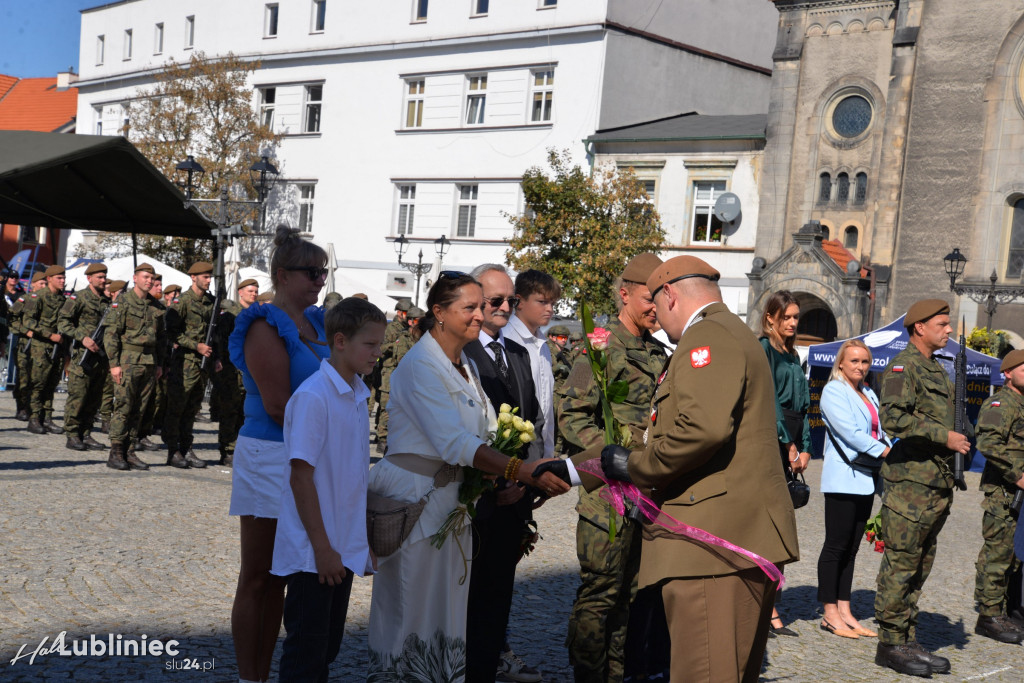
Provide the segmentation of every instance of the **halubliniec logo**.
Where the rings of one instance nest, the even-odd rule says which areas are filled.
[[[52,639],[44,637],[33,650],[28,650],[29,644],[23,644],[9,664],[13,665],[26,658],[29,665],[33,664],[37,657],[56,655],[64,657],[160,657],[164,656],[177,657],[179,642],[175,640],[150,639],[144,634],[137,638],[126,638],[120,634],[108,634],[104,636],[91,635],[87,638],[67,639],[67,631],[62,631]]]

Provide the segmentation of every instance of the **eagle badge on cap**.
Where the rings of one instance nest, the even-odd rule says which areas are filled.
[[[692,349],[690,353],[691,365],[694,368],[701,368],[710,364],[711,358],[710,347],[706,346]]]

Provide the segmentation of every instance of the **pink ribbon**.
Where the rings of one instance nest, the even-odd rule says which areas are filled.
[[[673,534],[680,535],[696,541],[726,549],[748,558],[762,570],[781,589],[785,581],[783,574],[774,564],[757,554],[703,530],[683,523],[665,513],[650,499],[641,493],[634,484],[616,480],[610,480],[604,475],[598,457],[579,464],[576,469],[596,477],[605,483],[600,495],[612,505],[620,516],[625,513],[625,499],[633,501],[647,520],[662,527]]]

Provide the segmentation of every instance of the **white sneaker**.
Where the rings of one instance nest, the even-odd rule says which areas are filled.
[[[513,682],[518,683],[539,683],[542,679],[541,673],[536,669],[529,666],[512,651],[508,650],[500,655],[495,681],[499,683]]]

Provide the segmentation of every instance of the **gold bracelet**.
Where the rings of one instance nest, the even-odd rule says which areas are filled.
[[[515,476],[522,462],[522,460],[515,456],[512,456],[507,463],[504,473],[504,477],[506,480],[513,481],[515,480]]]

